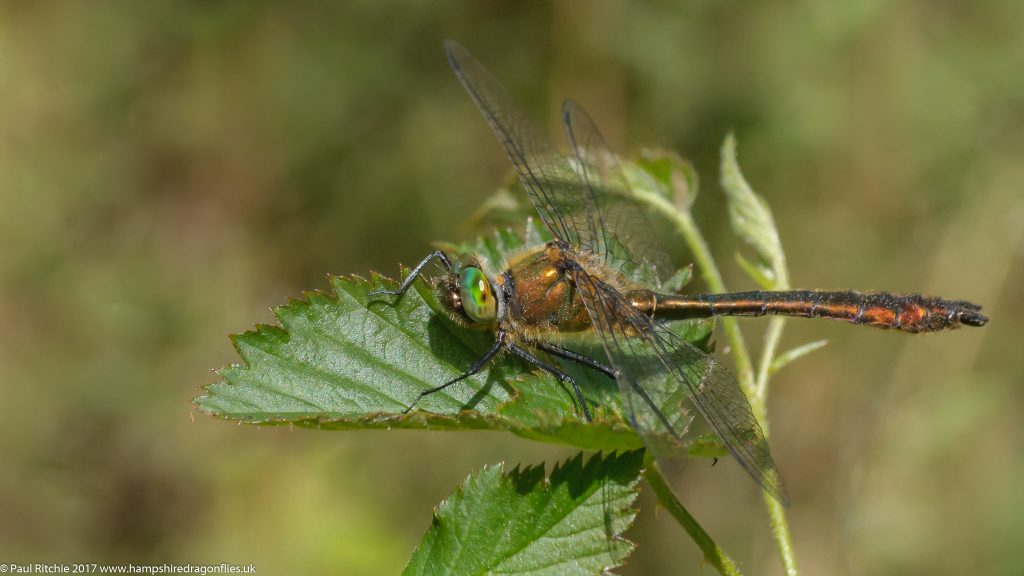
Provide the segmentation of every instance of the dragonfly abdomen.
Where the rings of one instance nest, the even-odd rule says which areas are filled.
[[[983,326],[988,320],[980,311],[980,307],[967,301],[951,301],[917,294],[901,295],[883,292],[864,293],[853,291],[830,292],[809,290],[791,291],[757,291],[689,296],[658,294],[646,291],[636,291],[629,296],[636,306],[661,319],[703,318],[722,315],[737,316],[753,316],[776,315],[843,320],[852,323],[911,332],[933,332],[962,325]]]

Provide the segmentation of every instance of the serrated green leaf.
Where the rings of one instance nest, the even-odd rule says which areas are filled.
[[[333,294],[313,293],[274,310],[282,327],[263,326],[232,339],[246,365],[234,365],[219,371],[225,381],[207,386],[207,394],[196,399],[197,406],[215,416],[260,424],[291,424],[321,428],[395,428],[508,430],[535,438],[597,449],[607,444],[619,448],[636,448],[641,445],[631,430],[611,411],[601,413],[608,416],[594,423],[593,435],[602,437],[598,445],[577,429],[589,427],[578,416],[570,390],[546,375],[533,373],[521,361],[501,359],[465,382],[424,398],[412,413],[401,414],[422,390],[457,377],[490,346],[493,336],[485,332],[458,327],[433,311],[429,289],[410,290],[395,306],[384,300],[367,305],[367,293],[373,289],[366,279],[330,277]],[[601,383],[596,375],[580,383],[589,390],[615,387],[612,381]],[[379,279],[375,286],[395,287],[394,281]]]
[[[488,467],[469,476],[455,492],[438,507],[432,524],[414,553],[404,573],[411,576],[441,574],[493,574],[568,575],[604,574],[622,564],[635,546],[620,535],[631,525],[636,513],[635,507],[642,462],[642,451],[616,455],[594,455],[584,464],[581,454],[555,467],[549,478],[545,479],[543,465],[505,473],[501,465]]]
[[[776,357],[772,363],[769,371],[772,375],[786,366],[790,363],[806,355],[827,345],[828,341],[823,339],[810,342],[792,349]]]
[[[515,358],[500,357],[477,375],[421,400],[410,414],[401,413],[422,391],[459,376],[493,344],[493,333],[455,325],[443,312],[428,284],[419,281],[395,305],[387,298],[367,303],[367,293],[379,287],[395,288],[396,282],[376,276],[373,282],[354,277],[329,277],[331,293],[314,292],[273,310],[282,326],[263,326],[232,338],[244,364],[230,366],[218,372],[225,380],[207,387],[207,393],[194,401],[204,411],[218,417],[256,424],[286,424],[329,429],[374,428],[459,429],[505,430],[535,440],[568,444],[590,450],[628,450],[642,447],[639,439],[621,416],[616,383],[602,374],[569,362],[562,364],[596,405],[594,423],[584,422],[569,386]],[[526,244],[519,236],[506,230],[472,244],[454,247],[500,261]],[[706,346],[711,334],[710,321],[676,323],[674,328],[698,346]],[[603,351],[597,341],[573,346],[582,353],[603,359]]]
[[[765,200],[754,192],[744,177],[738,165],[735,136],[731,133],[724,141],[721,151],[721,184],[727,196],[728,209],[733,230],[754,250],[763,264],[772,272],[771,276],[762,274],[753,276],[755,280],[773,278],[774,282],[770,289],[780,289],[788,286],[788,274],[786,268],[784,254],[773,216]]]

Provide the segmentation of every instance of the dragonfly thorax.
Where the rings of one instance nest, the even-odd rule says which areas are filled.
[[[509,266],[508,270],[498,277],[499,289],[504,295],[508,320],[522,329],[536,331],[578,332],[592,328],[591,319],[580,297],[571,273],[579,264],[570,258],[562,245],[552,242],[533,252],[525,254]]]

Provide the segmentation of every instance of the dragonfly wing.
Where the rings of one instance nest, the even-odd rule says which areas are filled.
[[[590,250],[594,248],[592,238],[597,227],[592,217],[595,208],[589,190],[565,156],[553,149],[541,133],[513,102],[499,82],[455,40],[446,40],[445,51],[450,65],[461,83],[482,113],[504,147],[516,170],[520,181],[530,197],[545,225],[556,238],[578,249]]]
[[[555,237],[577,250],[598,255],[609,265],[635,282],[643,284],[657,283],[673,272],[670,261],[655,241],[647,214],[637,205],[618,159],[611,151],[590,116],[575,102],[567,101],[563,108],[563,122],[574,154],[567,156],[554,149],[540,131],[518,108],[498,81],[456,41],[447,40],[445,50],[452,69],[503,145],[516,170],[518,176],[545,225]]]
[[[601,338],[610,363],[615,370],[627,416],[647,446],[656,457],[677,457],[685,453],[686,446],[681,440],[686,427],[680,415],[688,399],[754,480],[784,505],[789,505],[789,497],[770,453],[766,439],[735,377],[712,357],[697,349],[665,325],[657,323],[636,309],[612,286],[578,268],[573,273],[575,283]]]
[[[639,276],[648,270],[654,270],[656,280],[662,280],[673,271],[670,260],[657,242],[648,215],[633,198],[630,184],[616,155],[607,144],[590,115],[576,101],[566,100],[563,105],[563,122],[566,133],[579,165],[579,171],[590,193],[597,212],[597,230],[594,234],[595,252],[604,256],[605,262],[632,279],[641,280]]]

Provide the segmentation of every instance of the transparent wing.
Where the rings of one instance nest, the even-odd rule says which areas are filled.
[[[696,349],[665,326],[655,323],[632,307],[613,287],[577,268],[572,275],[615,371],[629,420],[656,457],[674,457],[686,452],[682,437],[690,420],[684,406],[689,399],[752,477],[784,504],[789,500],[762,432],[735,378],[712,358]],[[646,214],[627,202],[628,184],[615,156],[611,153],[590,117],[577,105],[569,101],[562,116],[576,157],[571,161],[553,149],[531,122],[518,110],[498,81],[459,44],[450,40],[445,43],[446,54],[455,73],[502,143],[546,227],[561,241],[578,250],[598,255],[631,277],[644,261],[668,273],[667,261],[651,239]]]
[[[520,180],[530,197],[545,225],[555,237],[576,249],[600,254],[604,246],[596,241],[603,233],[600,227],[598,208],[594,201],[593,192],[566,156],[553,149],[541,133],[517,107],[497,80],[459,44],[452,40],[446,40],[445,49],[449,63],[463,86],[486,118],[514,165]]]
[[[653,269],[656,281],[665,279],[672,271],[671,261],[656,241],[648,215],[632,197],[629,182],[617,157],[609,147],[589,114],[576,101],[568,100],[563,103],[563,123],[571,146],[576,156],[580,173],[591,194],[596,211],[597,226],[594,235],[595,251],[603,256],[608,264],[630,278],[641,280],[644,273]]]
[[[628,418],[651,452],[657,457],[679,457],[686,452],[682,438],[687,421],[683,415],[685,401],[689,400],[754,480],[783,504],[789,506],[789,496],[769,451],[767,441],[735,377],[713,358],[694,347],[664,324],[656,323],[633,307],[615,288],[577,268],[573,273],[575,284],[599,333],[610,362],[618,374],[617,379]]]

